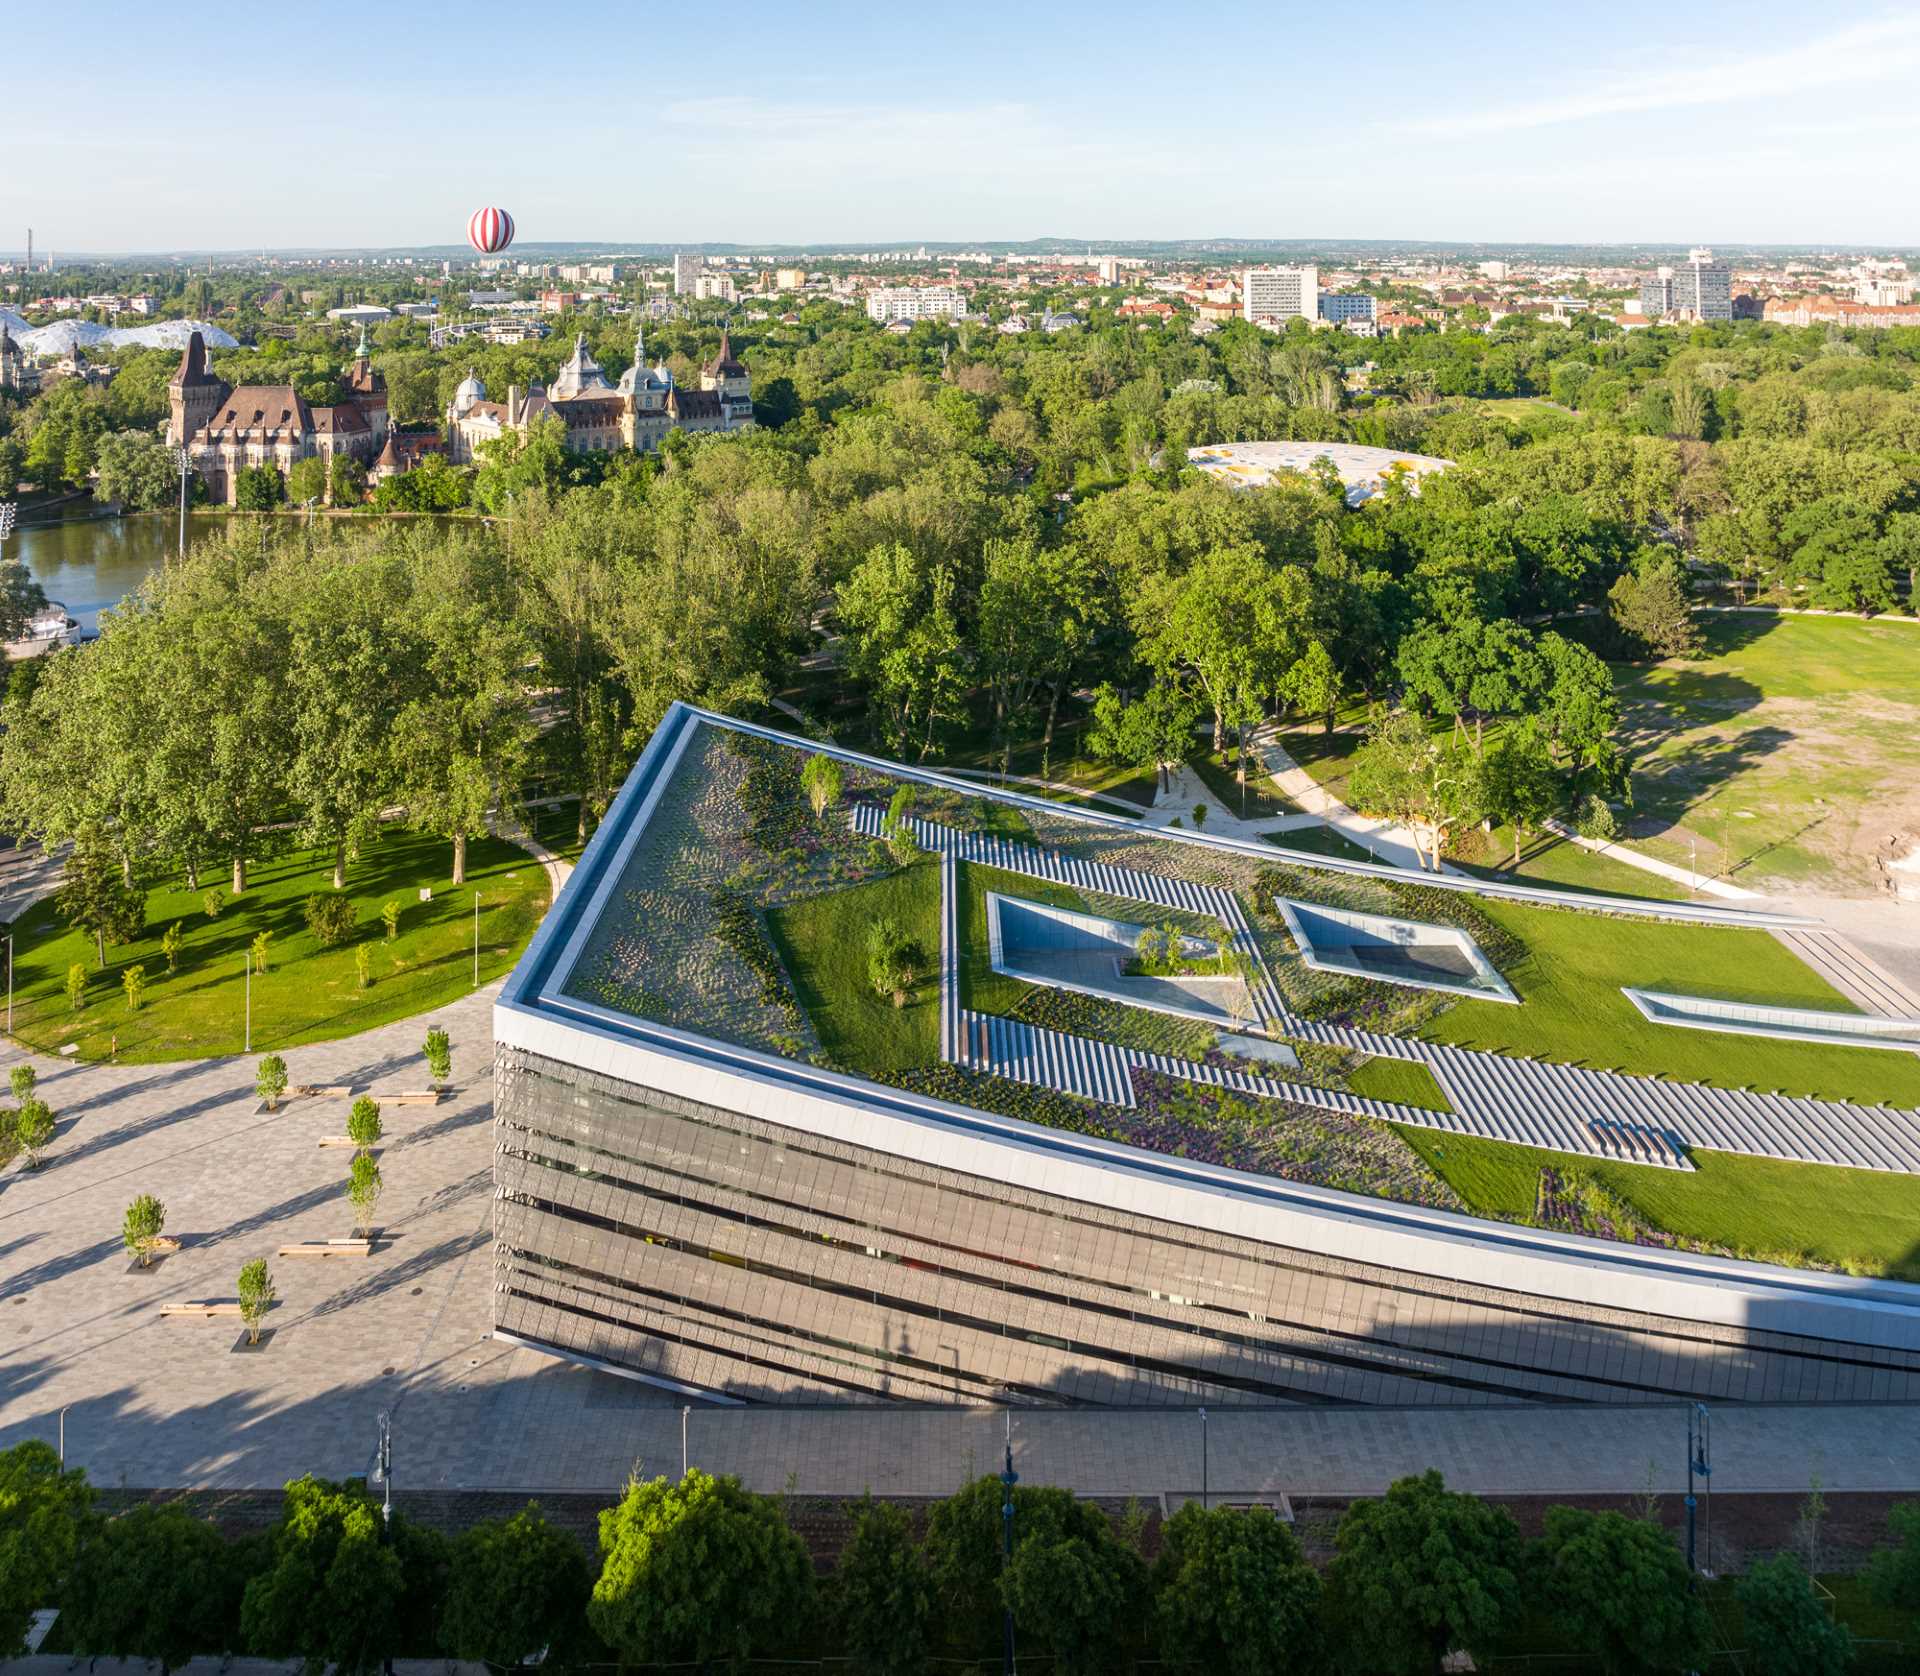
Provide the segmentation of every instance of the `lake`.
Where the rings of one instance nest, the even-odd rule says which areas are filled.
[[[179,527],[173,516],[140,516],[54,524],[17,530],[5,543],[6,557],[20,558],[51,600],[61,601],[86,635],[97,632],[100,612],[116,605],[175,553]],[[220,527],[221,517],[200,515],[188,519],[189,544]]]

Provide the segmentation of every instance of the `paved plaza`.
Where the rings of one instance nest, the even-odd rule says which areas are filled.
[[[315,1144],[344,1126],[344,1101],[294,1100],[265,1115],[251,1091],[251,1059],[124,1067],[38,1062],[61,1129],[40,1170],[0,1177],[0,1447],[32,1435],[54,1440],[64,1408],[68,1454],[103,1485],[270,1487],[306,1471],[339,1476],[368,1468],[380,1411],[393,1412],[397,1473],[409,1488],[613,1491],[631,1470],[678,1471],[682,1417],[673,1399],[635,1383],[492,1340],[490,1330],[492,1188],[490,988],[430,1016],[286,1054],[293,1080],[389,1091],[425,1086],[421,1042],[430,1021],[447,1027],[455,1043],[455,1093],[437,1108],[388,1108],[382,1247],[371,1259],[275,1260],[280,1299],[263,1354],[235,1354],[235,1321],[162,1321],[161,1303],[231,1296],[240,1264],[284,1244],[346,1233],[345,1152]],[[1685,1441],[1681,1409],[1673,1408],[1288,1409],[1213,1413],[1208,1430],[1210,1484],[1219,1491],[1361,1494],[1432,1464],[1461,1486],[1489,1491],[1566,1493],[1678,1488]],[[1000,1462],[1005,1421],[998,1410],[729,1409],[698,1405],[687,1423],[691,1460],[770,1490],[939,1494]],[[1877,1407],[1721,1408],[1715,1412],[1716,1489],[1920,1489],[1920,1409]],[[1199,1483],[1200,1423],[1187,1411],[1021,1412],[1014,1420],[1015,1461],[1027,1481],[1065,1483],[1087,1493],[1182,1495]],[[160,1196],[183,1249],[146,1273],[130,1272],[118,1233],[125,1202],[143,1190]]]

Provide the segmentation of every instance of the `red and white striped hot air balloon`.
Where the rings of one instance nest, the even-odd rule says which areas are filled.
[[[470,218],[468,226],[468,239],[474,249],[484,255],[498,254],[509,246],[514,236],[514,222],[509,213],[502,208],[490,206],[477,209]]]

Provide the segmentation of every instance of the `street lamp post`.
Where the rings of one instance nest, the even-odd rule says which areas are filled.
[[[1010,1567],[1013,1551],[1013,1522],[1014,1518],[1013,1489],[1019,1478],[1014,1469],[1011,1448],[1012,1413],[1010,1408],[1006,1416],[1005,1466],[1001,1478],[1003,1486],[1003,1505],[1002,1509],[1004,1566]],[[1003,1676],[1013,1676],[1015,1665],[1015,1646],[1013,1616],[1010,1605],[1003,1608]]]
[[[1209,1505],[1209,1456],[1208,1447],[1207,1410],[1202,1406],[1198,1411],[1201,1431],[1202,1447],[1202,1501],[1203,1511],[1207,1510]]]
[[[1695,1402],[1688,1407],[1687,1475],[1685,1505],[1687,1516],[1687,1560],[1690,1589],[1696,1577],[1695,1524],[1696,1500],[1693,1481],[1696,1477],[1704,1481],[1708,1500],[1708,1539],[1710,1555],[1710,1416],[1705,1404]]]
[[[174,459],[179,476],[179,499],[177,556],[184,559],[186,534],[187,489],[190,458],[185,446],[173,449]]]
[[[250,950],[244,957],[244,991],[245,995],[244,1014],[244,1041],[243,1052],[251,1054],[251,981],[252,955]]]
[[[473,986],[477,989],[479,985],[479,928],[480,894],[476,889],[473,899]]]

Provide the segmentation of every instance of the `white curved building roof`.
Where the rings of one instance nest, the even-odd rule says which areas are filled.
[[[1321,458],[1330,461],[1346,487],[1347,504],[1355,507],[1381,490],[1392,475],[1403,474],[1410,480],[1410,488],[1417,493],[1421,478],[1444,471],[1455,463],[1450,460],[1382,448],[1342,443],[1276,440],[1205,445],[1188,449],[1188,463],[1235,488],[1254,488],[1269,485],[1279,473],[1307,474]]]

